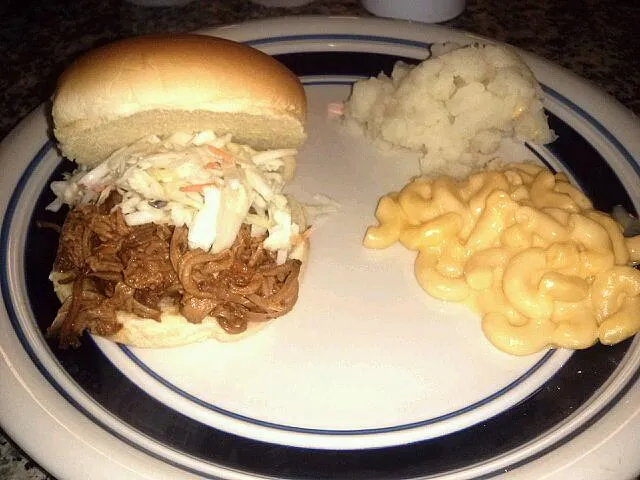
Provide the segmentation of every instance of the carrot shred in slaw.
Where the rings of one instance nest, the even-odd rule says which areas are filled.
[[[209,183],[198,184],[194,184],[183,186],[179,188],[180,191],[188,193],[193,192],[197,193],[202,192],[202,190],[206,187],[213,186],[217,186],[217,184],[213,182],[209,182]]]
[[[215,156],[221,160],[225,163],[234,163],[234,157],[229,153],[219,148],[212,145],[208,145],[208,150]]]

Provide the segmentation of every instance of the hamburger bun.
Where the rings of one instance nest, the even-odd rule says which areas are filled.
[[[117,149],[150,134],[162,136],[181,131],[213,130],[217,135],[231,134],[235,143],[244,143],[258,150],[278,148],[296,148],[305,141],[306,99],[302,85],[294,74],[270,56],[248,46],[224,39],[204,35],[184,34],[180,35],[152,35],[125,39],[88,52],[67,68],[60,77],[52,101],[52,115],[55,133],[62,154],[69,159],[88,166],[99,163]]]
[[[223,342],[231,342],[241,340],[257,333],[278,319],[262,322],[248,322],[246,330],[237,334],[230,334],[222,328],[215,317],[207,316],[199,323],[191,323],[180,313],[178,307],[174,304],[166,302],[160,305],[161,315],[159,321],[154,319],[142,317],[130,312],[116,311],[116,319],[122,326],[116,334],[103,338],[134,347],[145,348],[163,348],[179,346],[211,339]],[[63,305],[72,295],[73,283],[60,283],[68,275],[64,273],[52,271],[49,277],[58,298]],[[291,257],[301,261],[302,265],[298,278],[300,282],[304,274],[308,253],[309,242],[305,239],[291,252]],[[303,228],[307,225],[302,206],[289,196],[293,220]],[[55,335],[62,325],[66,313],[64,306],[58,313],[47,333]]]

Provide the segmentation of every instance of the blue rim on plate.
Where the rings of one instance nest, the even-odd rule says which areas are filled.
[[[87,336],[78,350],[60,350],[51,345],[51,353],[70,377],[92,398],[121,421],[169,448],[208,463],[258,475],[291,478],[403,478],[441,474],[467,468],[522,446],[556,426],[587,402],[610,377],[629,349],[630,340],[613,347],[597,346],[575,353],[555,375],[537,392],[511,409],[472,427],[431,440],[373,450],[313,450],[265,443],[229,434],[202,424],[165,406],[140,388],[115,368],[94,343]],[[558,116],[548,111],[551,126],[558,134],[560,139],[546,148],[573,176],[593,200],[596,207],[605,211],[620,203],[633,212],[633,202],[614,170],[587,140]],[[45,331],[59,305],[47,279],[55,253],[57,234],[35,226],[35,220],[61,220],[60,215],[44,214],[44,207],[51,199],[49,192],[44,191],[34,204],[24,251],[25,274],[30,305],[40,329]],[[299,75],[375,75],[381,70],[388,71],[399,57],[380,53],[325,51],[275,55],[278,59]],[[37,367],[54,388],[88,418],[132,446],[163,461],[200,475],[212,478],[207,472],[191,468],[150,451],[114,431],[81,406],[50,374],[34,352],[16,316],[15,299],[7,284],[8,272],[4,270],[1,280],[2,293],[15,333]],[[24,184],[52,146],[48,142],[29,164],[11,198],[2,226],[0,245],[0,261],[4,269],[9,265],[7,247],[16,205],[21,196]],[[594,423],[615,405],[625,392],[637,382],[640,374],[638,369],[618,393],[581,425],[551,445],[509,465],[508,469],[530,462],[570,440]],[[604,136],[639,175],[640,168],[631,155],[609,130],[574,103],[549,87],[544,86],[546,93],[583,118]],[[431,44],[385,37],[350,35],[307,35],[295,39],[352,40],[407,45],[424,49],[426,57]],[[270,37],[249,42],[255,46],[293,38]],[[55,178],[72,167],[64,161],[50,177]],[[482,476],[487,478],[503,473],[505,466]],[[416,62],[413,58],[402,57],[403,61]]]

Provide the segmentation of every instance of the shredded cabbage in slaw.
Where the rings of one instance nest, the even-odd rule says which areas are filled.
[[[57,199],[47,206],[47,210],[58,211],[65,203],[71,206],[104,201],[115,189],[123,198],[116,208],[120,208],[128,225],[138,225],[152,222],[189,227],[188,239],[190,248],[199,248],[214,253],[230,248],[243,222],[249,223],[254,234],[270,233],[264,243],[264,248],[277,252],[279,262],[284,262],[292,248],[292,241],[301,233],[301,226],[292,221],[290,204],[282,191],[295,163],[296,149],[283,149],[258,152],[247,146],[233,143],[230,135],[216,136],[211,130],[194,134],[177,133],[165,139],[151,135],[118,150],[101,163],[92,168],[81,166],[61,180],[52,182],[51,188]]]

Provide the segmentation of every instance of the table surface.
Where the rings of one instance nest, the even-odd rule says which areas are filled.
[[[267,8],[252,3],[248,0],[196,0],[183,7],[156,8],[136,6],[121,0],[5,0],[0,7],[0,55],[3,73],[0,77],[0,138],[4,138],[21,119],[50,96],[57,77],[64,67],[79,54],[95,46],[118,38],[157,32],[179,32],[255,19],[288,15],[332,15],[369,16],[357,0],[318,0],[299,8]],[[632,0],[520,0],[511,3],[500,0],[467,0],[467,8],[460,16],[443,24],[509,43],[552,61],[595,83],[638,115],[640,108],[640,2]],[[0,431],[0,478],[15,480],[51,479]]]

